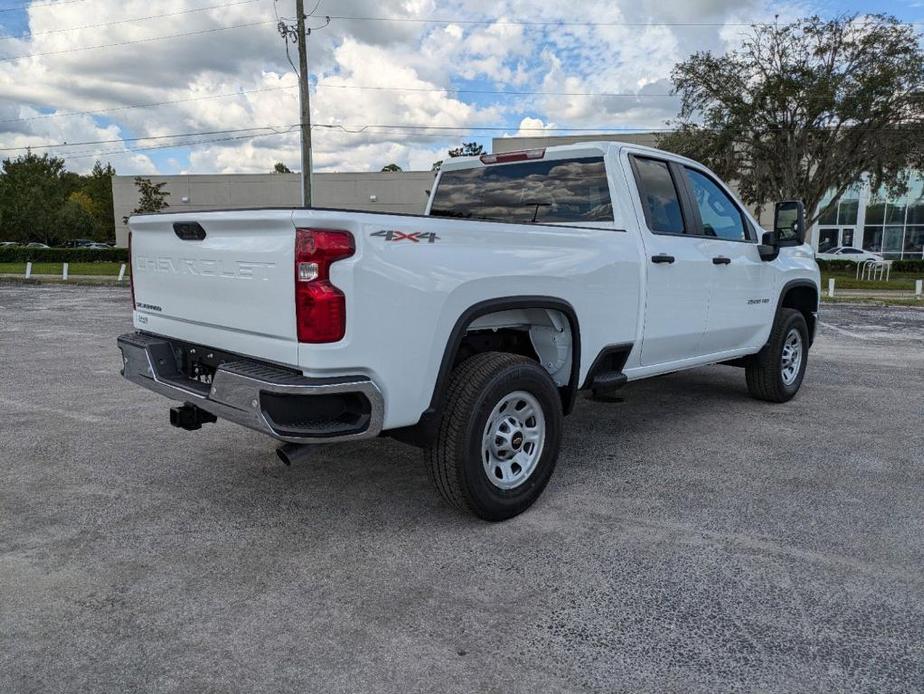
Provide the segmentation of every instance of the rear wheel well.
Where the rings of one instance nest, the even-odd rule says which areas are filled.
[[[810,343],[813,339],[815,334],[816,315],[818,308],[818,303],[819,297],[817,287],[810,285],[799,284],[785,291],[780,303],[780,308],[791,308],[799,311],[805,318],[808,327]]]
[[[452,369],[478,353],[491,352],[506,352],[525,356],[539,363],[549,374],[562,394],[563,404],[567,409],[565,398],[572,379],[572,365],[575,358],[571,323],[568,317],[561,311],[549,308],[524,307],[495,311],[478,316],[467,325],[452,360]]]
[[[451,374],[461,363],[478,354],[489,352],[498,352],[522,355],[535,361],[547,371],[555,384],[560,395],[564,414],[570,413],[574,406],[578,385],[580,350],[580,330],[573,307],[566,302],[552,297],[526,296],[486,301],[472,307],[459,318],[446,346],[430,405],[416,425],[386,432],[392,437],[417,446],[425,445],[435,434],[442,412],[446,385]]]

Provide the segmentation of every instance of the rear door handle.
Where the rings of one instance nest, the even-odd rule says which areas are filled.
[[[718,265],[726,265],[731,263],[731,259],[727,257],[721,256],[717,256],[712,259],[713,264]]]
[[[675,262],[674,256],[663,254],[658,254],[651,257],[652,262],[659,264],[664,263],[671,264]]]

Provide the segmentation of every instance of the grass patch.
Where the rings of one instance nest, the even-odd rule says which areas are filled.
[[[74,276],[90,275],[109,276],[118,276],[121,263],[107,262],[97,262],[93,263],[69,263],[69,275]],[[62,276],[63,263],[33,263],[32,271],[33,275],[51,275]],[[0,263],[0,274],[8,274],[25,275],[26,263]],[[130,267],[126,265],[126,278],[130,273]]]
[[[823,295],[821,300],[823,304],[862,304],[880,306],[916,307],[924,309],[924,299],[917,299],[912,297],[896,298],[845,297],[837,297],[831,298]]]
[[[827,291],[829,278],[835,279],[836,289],[897,290],[913,291],[915,287],[915,280],[924,279],[924,273],[906,273],[892,272],[888,282],[873,280],[857,280],[855,272],[822,272],[822,290]]]

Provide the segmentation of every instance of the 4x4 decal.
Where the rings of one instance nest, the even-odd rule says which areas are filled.
[[[388,242],[410,241],[416,243],[422,242],[435,243],[439,238],[436,233],[409,232],[411,233],[394,230],[382,230],[371,234],[372,237],[382,237]]]

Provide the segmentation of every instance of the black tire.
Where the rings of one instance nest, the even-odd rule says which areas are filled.
[[[554,470],[560,447],[562,412],[561,398],[555,385],[546,371],[534,361],[522,356],[506,353],[490,352],[476,355],[461,363],[452,374],[446,395],[443,413],[436,439],[425,451],[429,475],[440,495],[451,505],[488,521],[502,521],[520,514],[532,505],[545,488]],[[482,449],[488,420],[505,397],[522,390],[533,397],[541,409],[545,425],[544,442],[530,473],[519,485],[509,489],[502,489],[489,479]]]
[[[790,400],[798,391],[803,380],[808,360],[809,340],[808,328],[804,316],[795,309],[783,308],[776,319],[767,344],[760,352],[749,359],[746,368],[746,379],[749,392],[756,399],[780,403]],[[797,332],[801,341],[801,362],[794,378],[788,381],[784,378],[783,349],[793,330]]]

